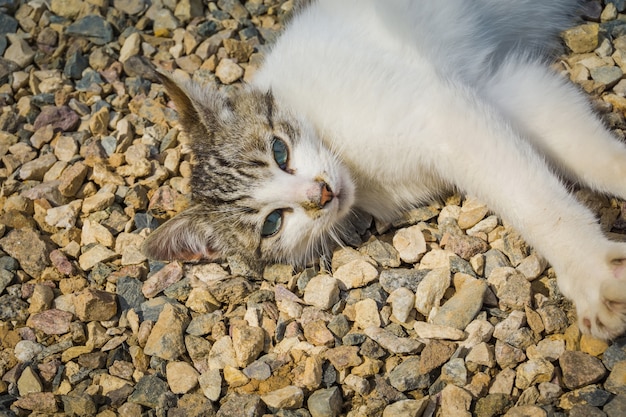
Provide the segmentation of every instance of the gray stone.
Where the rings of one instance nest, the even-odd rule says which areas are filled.
[[[340,389],[336,387],[325,389],[321,389],[316,391],[311,394],[307,402],[308,408],[312,417],[335,417],[339,415],[343,402]]]
[[[271,375],[271,368],[266,362],[259,360],[253,362],[245,368],[243,369],[243,373],[249,378],[261,381],[268,379]]]
[[[103,45],[113,41],[113,31],[111,25],[104,19],[100,16],[96,15],[88,15],[74,22],[67,27],[65,33],[69,35],[85,37],[95,44],[98,45]]]
[[[166,394],[168,391],[168,387],[167,382],[154,375],[144,375],[137,383],[133,392],[128,399],[129,402],[136,403],[149,408],[153,408],[163,407]]]
[[[220,9],[227,12],[229,14],[235,19],[240,20],[249,17],[249,14],[246,8],[241,4],[239,0],[218,0],[217,4]]]
[[[626,395],[622,394],[612,399],[602,410],[607,414],[608,417],[623,417],[626,413]]]
[[[588,405],[575,405],[569,412],[569,417],[605,417],[608,415],[598,408]]]
[[[413,356],[406,359],[392,370],[389,374],[389,381],[391,385],[399,391],[403,392],[427,388],[431,383],[429,373],[420,374],[420,358]]]
[[[415,292],[419,284],[430,271],[422,269],[412,269],[396,268],[394,269],[385,269],[380,273],[379,282],[384,290],[388,293],[392,293],[396,289],[403,287]]]
[[[382,267],[397,267],[401,264],[399,253],[392,245],[377,239],[373,239],[361,247],[359,251],[375,260]]]
[[[619,67],[615,66],[608,66],[595,68],[590,69],[590,73],[593,80],[597,82],[601,83],[605,85],[609,88],[616,84],[624,75],[622,71]]]
[[[260,417],[265,414],[266,409],[260,397],[256,394],[230,394],[222,404],[215,417]]]
[[[507,256],[500,251],[496,249],[491,249],[485,253],[485,261],[484,274],[488,279],[494,269],[502,267],[510,267],[511,264]]]
[[[0,13],[0,34],[16,33],[18,26],[18,21],[11,16],[4,13]]]
[[[117,296],[121,311],[132,309],[139,311],[143,302],[147,301],[141,290],[142,286],[142,282],[134,277],[125,276],[118,279],[116,289],[118,297]]]

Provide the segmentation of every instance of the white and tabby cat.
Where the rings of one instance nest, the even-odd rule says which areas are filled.
[[[154,259],[216,259],[236,253],[255,259],[300,262],[308,260],[336,232],[354,207],[386,221],[452,187],[480,199],[518,230],[554,266],[562,293],[575,301],[582,330],[607,339],[623,333],[626,327],[626,244],[613,242],[604,236],[593,214],[570,195],[559,176],[626,199],[626,147],[613,138],[590,109],[585,96],[549,68],[542,54],[552,46],[558,32],[569,24],[578,4],[576,0],[316,0],[297,12],[270,52],[252,84],[230,95],[189,82],[163,81],[180,114],[181,123],[191,137],[195,161],[192,182],[194,205],[153,232],[146,241],[145,252]]]

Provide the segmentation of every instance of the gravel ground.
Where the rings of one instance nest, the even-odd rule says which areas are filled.
[[[626,416],[626,338],[610,343],[579,335],[571,306],[559,295],[551,267],[480,202],[452,195],[442,203],[416,209],[392,225],[361,217],[347,247],[333,253],[329,272],[312,267],[299,272],[286,265],[273,265],[260,270],[233,257],[220,264],[185,265],[149,262],[138,249],[150,229],[188,205],[191,155],[161,85],[152,82],[147,61],[165,69],[188,74],[201,81],[229,86],[250,78],[259,64],[266,44],[276,37],[293,0],[206,1],[90,0],[0,0],[0,332],[0,416],[220,416],[224,417],[421,416]],[[626,3],[622,0],[587,2],[587,22],[564,33],[564,54],[554,66],[589,93],[618,137],[624,138],[626,103]],[[626,216],[620,202],[579,190],[577,195],[597,212],[608,234],[626,232]]]

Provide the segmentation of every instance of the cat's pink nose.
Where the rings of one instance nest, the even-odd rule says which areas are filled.
[[[325,182],[321,182],[320,195],[320,207],[323,207],[322,208],[334,198],[334,193],[333,193],[331,188]]]

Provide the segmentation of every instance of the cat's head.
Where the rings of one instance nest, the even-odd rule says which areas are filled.
[[[325,146],[312,126],[286,109],[271,93],[247,86],[226,94],[210,87],[202,87],[191,81],[176,82],[161,75],[163,82],[178,111],[180,123],[190,139],[192,152],[192,206],[166,222],[149,235],[142,248],[149,258],[161,260],[213,260],[237,254],[249,260],[290,262],[300,264],[312,260],[324,244],[337,233],[342,221],[350,211],[354,200],[354,185],[347,170],[333,153]]]

